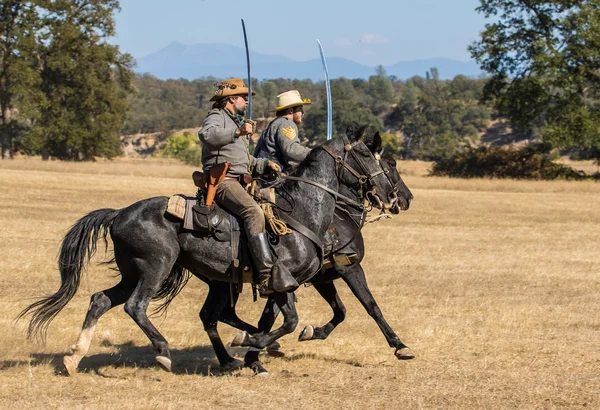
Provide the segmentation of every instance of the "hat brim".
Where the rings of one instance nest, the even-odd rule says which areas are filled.
[[[308,101],[304,101],[298,102],[293,103],[282,106],[280,106],[276,107],[273,111],[272,109],[271,112],[275,112],[283,110],[289,108],[297,107],[298,106],[311,105],[312,103],[309,99]]]
[[[209,101],[216,101],[220,100],[224,98],[241,95],[248,95],[248,88],[243,87],[239,87],[234,90],[229,89],[225,89],[231,91],[231,93],[224,93],[220,95],[215,94]],[[256,91],[252,91],[252,96],[256,95]]]

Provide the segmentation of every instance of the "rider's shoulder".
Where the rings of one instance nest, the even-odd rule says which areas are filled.
[[[278,118],[276,123],[275,124],[280,128],[284,128],[284,127],[288,128],[290,127],[296,129],[297,129],[297,125],[291,119],[283,116]]]
[[[207,116],[215,115],[219,115],[223,116],[225,115],[225,111],[221,109],[215,108],[213,108],[208,111]]]

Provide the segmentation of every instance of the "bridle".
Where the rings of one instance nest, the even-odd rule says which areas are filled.
[[[322,147],[327,153],[333,157],[337,165],[335,169],[339,182],[341,182],[345,169],[357,178],[359,183],[358,198],[363,201],[365,198],[371,207],[375,200],[384,214],[385,210],[382,200],[377,193],[377,184],[375,178],[382,174],[386,177],[384,180],[389,186],[392,197],[392,204],[397,200],[398,184],[394,184],[389,175],[389,169],[381,164],[381,153],[373,154],[368,148],[367,151],[379,166],[378,170],[370,173],[367,167],[354,148],[359,144],[364,144],[360,139],[351,143],[344,134],[341,139],[344,143],[344,156],[338,155],[328,146]],[[357,162],[363,173],[361,174],[354,169],[347,161],[349,155]],[[364,187],[368,182],[370,189],[367,193],[363,198]]]
[[[382,201],[377,193],[377,184],[375,178],[383,173],[386,176],[385,181],[389,186],[392,197],[392,202],[397,201],[398,185],[393,183],[390,178],[388,169],[381,164],[380,159],[380,154],[373,155],[369,149],[366,150],[379,166],[379,170],[371,172],[354,149],[357,145],[362,144],[366,149],[366,145],[360,140],[350,143],[344,134],[341,139],[344,143],[344,152],[343,157],[337,154],[328,146],[321,146],[322,149],[334,158],[336,165],[335,171],[339,182],[342,181],[344,171],[346,170],[356,177],[359,183],[358,198],[361,202],[352,199],[324,185],[306,178],[280,174],[281,179],[285,179],[307,183],[320,188],[333,195],[336,199],[361,211],[365,211],[364,201],[367,201],[371,210],[374,200],[378,206],[385,214],[385,209]],[[355,170],[347,161],[349,153],[358,164],[362,173]],[[368,183],[370,189],[363,197],[364,185]]]

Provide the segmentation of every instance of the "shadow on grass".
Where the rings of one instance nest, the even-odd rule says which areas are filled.
[[[93,373],[106,378],[121,378],[122,376],[111,374],[110,369],[150,369],[159,368],[151,345],[137,346],[131,341],[123,344],[112,344],[104,339],[100,346],[112,348],[112,352],[92,354],[83,358],[78,367],[78,373]],[[230,375],[236,370],[222,370],[215,356],[211,344],[183,349],[171,349],[172,374],[189,375],[218,376]],[[33,353],[28,360],[0,361],[0,371],[15,367],[49,365],[53,368],[56,375],[67,375],[62,358],[70,353],[64,352],[54,353]],[[282,356],[281,359],[287,362],[291,362],[309,359],[355,367],[370,367],[355,360],[345,360],[313,353],[300,353]],[[228,347],[229,354],[239,360],[243,360],[242,356],[246,353],[247,348],[234,348]],[[381,363],[374,365],[388,367],[389,365]]]
[[[139,369],[150,368],[158,368],[153,350],[151,345],[137,346],[132,342],[121,344],[112,344],[104,340],[101,345],[105,347],[110,347],[117,352],[92,354],[83,358],[78,367],[79,373],[95,373],[103,377],[116,377],[106,375],[106,367]],[[176,374],[205,375],[219,376],[232,374],[230,370],[221,370],[211,345],[182,349],[171,349],[172,373]],[[67,375],[63,362],[63,357],[69,353],[63,352],[55,353],[32,354],[29,361],[24,360],[18,361],[0,361],[0,371],[13,367],[29,365],[33,367],[49,363],[54,369],[56,375]],[[245,348],[233,348],[229,347],[228,350],[231,355],[238,358],[247,352]]]

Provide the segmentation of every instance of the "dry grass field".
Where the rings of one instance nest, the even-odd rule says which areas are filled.
[[[46,345],[25,340],[26,323],[13,321],[19,312],[36,297],[56,291],[60,282],[55,260],[61,240],[72,223],[91,210],[106,207],[119,208],[146,197],[194,192],[190,177],[191,169],[173,162],[121,160],[82,164],[43,163],[35,159],[0,161],[0,408],[171,409],[198,408],[542,408],[600,408],[600,184],[591,182],[523,182],[496,180],[458,180],[425,177],[426,164],[400,163],[415,199],[409,211],[364,228],[367,250],[364,264],[370,287],[390,325],[417,356],[413,361],[397,361],[379,330],[343,282],[337,285],[349,314],[327,341],[296,342],[297,334],[306,324],[321,325],[330,319],[330,309],[310,286],[297,291],[300,322],[297,331],[281,340],[285,358],[263,357],[271,377],[255,378],[248,369],[222,375],[198,316],[208,287],[193,277],[165,315],[152,319],[171,344],[174,371],[171,375],[155,367],[152,349],[147,338],[120,307],[107,313],[99,322],[89,356],[82,361],[79,374],[71,378],[63,375],[60,362],[76,339],[92,293],[117,283],[113,272],[100,264],[102,253],[94,259],[75,298],[51,324]],[[239,306],[240,315],[251,322],[257,319],[263,304],[252,303],[250,291],[244,291]],[[237,331],[220,324],[221,337],[229,342]],[[240,358],[245,349],[231,349]]]

